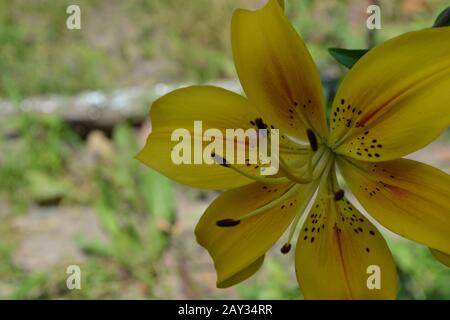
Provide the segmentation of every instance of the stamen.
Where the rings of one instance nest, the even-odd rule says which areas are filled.
[[[282,173],[286,175],[290,180],[300,184],[306,184],[310,183],[314,180],[321,176],[323,171],[326,167],[332,155],[331,151],[325,147],[321,147],[318,152],[316,152],[312,157],[312,152],[308,161],[308,168],[306,174],[299,175],[295,172],[280,158],[280,169]],[[312,163],[316,164],[313,170],[312,166],[313,167]]]
[[[304,212],[310,201],[303,201],[303,205],[299,208],[294,220],[291,225],[288,237],[286,244],[291,244],[295,231]],[[317,185],[313,188],[311,188],[305,199],[311,199],[316,191]]]
[[[315,188],[311,188],[309,193],[305,199],[311,199],[313,196],[317,188],[317,185],[324,183],[328,179],[328,175],[334,163],[334,158],[331,158],[331,162],[329,157],[333,155],[329,152],[325,152],[323,157],[321,157],[318,165],[315,169],[315,174],[317,168],[322,176],[321,181],[316,184]],[[301,208],[299,208],[298,212],[293,221],[291,225],[288,237],[286,244],[290,244],[294,235],[296,229],[298,225],[305,210],[309,203],[309,201],[304,201]]]
[[[285,192],[282,196],[254,210],[243,216],[238,219],[227,219],[219,221],[215,224],[221,223],[220,224],[225,227],[234,226],[245,220],[270,210],[277,206],[297,193],[300,186],[293,184],[291,188]],[[228,225],[232,223],[234,225]]]
[[[290,251],[292,247],[293,246],[289,243],[285,243],[287,244],[284,244],[282,248],[280,249],[281,253],[286,254],[288,254]]]
[[[240,224],[241,222],[240,220],[226,219],[218,221],[217,220],[216,225],[219,227],[227,228],[232,227],[234,227]]]
[[[243,221],[244,220],[255,216],[259,214],[267,211],[272,209],[291,197],[295,194],[296,194],[298,190],[300,187],[300,185],[293,185],[289,190],[285,192],[282,196],[275,200],[270,202],[255,210],[241,217],[239,220]]]
[[[343,199],[345,195],[344,189],[343,191],[342,189],[340,190],[336,193],[335,194],[334,199],[335,201],[339,201]]]
[[[266,129],[269,127],[264,123],[263,119],[259,118],[255,120],[256,125],[258,129],[263,130],[261,129]]]
[[[328,181],[329,180],[330,172],[332,169],[335,162],[334,153],[329,153],[329,156],[327,157],[327,161],[324,163],[323,168],[321,172],[321,178],[319,184],[319,189],[325,188],[324,187]],[[332,194],[331,192],[330,198],[333,198],[334,196],[333,192]],[[323,159],[323,157],[321,160],[322,163]]]
[[[310,152],[310,149],[308,145],[308,148],[303,148],[297,147],[299,148],[294,148],[279,146],[279,150],[281,153],[292,154],[306,154]]]
[[[334,162],[334,154],[327,148],[325,148],[320,158],[317,162],[317,164],[314,169],[313,174],[314,179],[316,179],[320,177],[320,176],[324,176],[324,172],[326,171],[326,175],[327,175],[331,167]]]
[[[230,167],[230,163],[224,158],[218,155],[217,155],[213,152],[212,151],[211,156],[216,163],[224,167],[228,168]]]
[[[284,177],[275,178],[271,178],[267,176],[257,175],[253,175],[240,169],[237,166],[233,165],[225,159],[218,155],[214,153],[211,154],[211,155],[215,162],[220,165],[224,167],[229,168],[246,177],[252,180],[263,183],[268,184],[277,184],[284,183],[288,181],[289,180]]]
[[[308,161],[307,166],[306,177],[300,176],[295,172],[290,167],[281,157],[279,160],[280,168],[283,174],[287,176],[290,180],[300,184],[306,184],[310,183],[313,179],[312,178],[312,157],[311,152],[308,156]]]
[[[310,129],[308,129],[307,132],[307,136],[310,143],[311,148],[315,153],[318,149],[318,143],[317,138],[314,132]]]

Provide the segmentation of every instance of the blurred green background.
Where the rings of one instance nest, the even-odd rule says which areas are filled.
[[[229,25],[233,10],[238,7],[256,8],[264,4],[263,0],[108,0],[54,1],[0,0],[0,299],[69,299],[73,298],[152,299],[189,298],[295,299],[303,297],[296,286],[292,257],[281,256],[276,249],[269,256],[262,270],[253,278],[231,289],[221,290],[215,288],[215,271],[207,253],[194,242],[193,229],[202,212],[217,194],[176,185],[133,159],[151,129],[146,115],[151,101],[172,88],[189,83],[214,83],[237,89],[236,76],[231,57]],[[333,92],[333,88],[345,72],[327,53],[328,47],[365,48],[398,34],[431,26],[439,12],[449,3],[444,0],[414,0],[378,1],[382,11],[382,29],[370,34],[365,26],[367,6],[375,2],[356,0],[338,1],[286,0],[289,17],[306,41],[321,71],[328,92]],[[401,283],[399,299],[450,299],[450,271],[432,259],[426,248],[386,233],[398,267]],[[450,172],[449,132],[426,149],[411,156]],[[79,265],[82,271],[82,290],[68,290],[66,286],[66,267],[72,264]],[[81,30],[68,30],[66,9],[71,3],[81,6]]]

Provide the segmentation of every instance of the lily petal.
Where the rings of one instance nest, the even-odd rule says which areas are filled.
[[[227,288],[235,285],[244,281],[249,278],[256,273],[260,269],[263,264],[265,256],[266,255],[264,255],[248,266],[223,282],[217,283],[217,287],[220,288]]]
[[[280,6],[284,11],[285,8],[285,1],[283,0],[278,0],[278,2]]]
[[[301,207],[306,205],[313,195],[317,184],[304,185],[300,186],[291,184],[272,186],[256,183],[224,192],[211,204],[197,225],[195,233],[199,244],[208,250],[214,262],[218,277],[217,286],[221,288],[229,286],[243,280],[257,271],[261,257],[270,249],[285,231]],[[291,192],[284,201],[278,203],[272,208],[244,220],[238,225],[230,228],[218,227],[216,222],[226,219],[238,219],[251,212],[275,201],[287,193]]]
[[[448,267],[450,267],[450,255],[434,249],[430,248],[430,250],[435,259],[442,263],[443,264]]]
[[[383,237],[372,223],[367,219],[345,198],[336,202],[333,197],[327,197],[326,192],[321,192],[304,224],[298,239],[296,253],[296,272],[298,281],[306,299],[395,299],[397,292],[397,278],[395,265],[389,249]],[[379,284],[376,280],[378,271]]]
[[[231,33],[234,60],[241,83],[248,98],[258,109],[264,118],[269,119],[279,128],[292,137],[307,141],[306,130],[311,128],[322,139],[327,138],[328,130],[326,125],[324,103],[319,73],[303,41],[289,22],[276,0],[269,0],[265,7],[256,11],[238,10],[233,14]]]
[[[221,131],[225,140],[226,134],[224,130],[238,128],[246,129],[250,128],[258,116],[255,110],[245,98],[224,89],[208,86],[194,86],[173,91],[156,101],[151,108],[152,131],[143,150],[137,155],[137,159],[167,176],[175,181],[195,187],[207,189],[226,189],[241,186],[253,181],[228,168],[215,164],[199,164],[191,165],[187,164],[175,165],[171,158],[172,148],[180,142],[171,140],[172,131],[182,128],[187,129],[192,137],[191,151],[194,155],[194,121],[202,121],[203,133],[210,128],[215,128]],[[207,146],[211,142],[203,142],[203,147]]]
[[[369,51],[352,69],[345,78],[337,94],[332,110],[330,143],[338,153],[361,160],[376,162],[396,159],[422,148],[439,136],[450,124],[450,113],[447,108],[450,98],[450,40],[450,27],[429,29],[408,33],[392,39]]]
[[[366,210],[381,224],[392,231],[402,236],[446,253],[450,255],[450,176],[444,172],[425,164],[410,160],[404,159],[378,163],[371,163],[348,159],[339,158],[338,164],[342,174],[351,190]]]

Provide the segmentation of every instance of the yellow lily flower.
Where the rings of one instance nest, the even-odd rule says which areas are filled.
[[[371,50],[346,75],[336,95],[329,125],[326,120],[324,102],[319,73],[303,41],[291,25],[283,11],[284,1],[269,0],[266,6],[256,11],[238,9],[233,15],[231,32],[234,60],[246,98],[220,88],[205,86],[195,86],[174,91],[156,101],[151,108],[152,131],[144,148],[136,158],[176,181],[196,187],[211,189],[227,189],[206,210],[195,231],[198,242],[210,252],[218,275],[217,286],[222,288],[231,286],[248,278],[262,266],[265,254],[280,238],[290,225],[290,230],[281,252],[288,253],[292,246],[292,239],[306,209],[316,193],[316,197],[299,233],[295,253],[296,275],[306,299],[395,299],[397,292],[397,278],[395,265],[387,244],[375,226],[349,202],[338,184],[336,170],[340,171],[352,193],[372,217],[391,231],[429,247],[438,260],[450,264],[450,178],[448,174],[422,163],[401,158],[425,146],[441,134],[450,125],[450,27],[429,29],[408,33],[392,39]],[[177,128],[185,128],[192,132],[194,120],[202,120],[204,129],[216,128],[224,132],[228,128],[279,128],[282,133],[280,145],[280,173],[273,177],[261,177],[255,165],[174,165],[169,154],[176,143],[171,140],[171,132]],[[380,272],[380,284],[369,286],[370,268],[375,266]]]

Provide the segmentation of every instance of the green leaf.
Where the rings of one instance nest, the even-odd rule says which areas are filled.
[[[437,18],[433,26],[435,28],[441,27],[445,27],[450,26],[450,7],[448,7],[440,13]]]
[[[42,289],[46,284],[48,280],[46,275],[40,274],[33,274],[28,276],[23,280],[21,281],[20,285],[13,290],[10,294],[8,298],[15,300],[32,299],[42,293]]]
[[[147,208],[151,216],[157,219],[162,219],[169,224],[173,223],[175,218],[173,200],[172,182],[166,177],[151,169],[147,168],[145,172],[142,176],[142,190],[143,190]]]
[[[154,256],[159,257],[170,242],[170,235],[169,230],[160,229],[163,227],[171,227],[174,223],[176,218],[173,195],[172,182],[167,178],[163,176],[159,173],[149,168],[145,168],[145,170],[142,174],[142,179],[140,188],[143,192],[144,199],[150,220],[149,227],[149,234],[153,235],[150,240],[152,253]]]
[[[346,67],[350,69],[352,68],[355,63],[369,51],[370,50],[352,50],[337,48],[329,48],[328,50],[331,55],[340,63]]]

